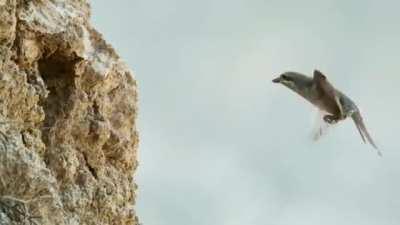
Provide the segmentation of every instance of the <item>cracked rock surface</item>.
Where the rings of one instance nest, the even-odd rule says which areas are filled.
[[[107,224],[130,225],[139,224],[134,209],[136,184],[133,177],[137,164],[136,156],[138,143],[138,137],[136,129],[137,101],[137,87],[133,74],[121,60],[113,49],[89,23],[90,9],[87,0],[0,0],[0,225],[13,224],[77,225],[81,224],[100,225]]]

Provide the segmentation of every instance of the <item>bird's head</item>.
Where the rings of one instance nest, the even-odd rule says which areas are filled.
[[[292,90],[297,92],[301,92],[309,87],[312,83],[312,78],[306,76],[302,74],[295,72],[285,72],[276,78],[272,80],[272,82],[277,83],[279,83],[287,87]]]

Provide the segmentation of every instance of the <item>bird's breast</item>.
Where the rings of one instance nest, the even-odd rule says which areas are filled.
[[[332,99],[324,98],[323,98],[316,100],[313,104],[318,108],[321,110],[325,111],[333,115],[337,115],[340,114],[340,110],[336,102]]]
[[[310,97],[308,100],[315,106],[320,109],[320,110],[325,111],[333,115],[337,115],[340,114],[340,110],[335,99],[334,99],[323,93],[319,92],[313,92],[313,94],[309,95]]]

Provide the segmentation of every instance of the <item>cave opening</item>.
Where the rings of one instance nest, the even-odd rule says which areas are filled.
[[[45,119],[42,125],[43,138],[46,145],[48,141],[46,137],[50,128],[52,127],[58,118],[62,118],[67,116],[66,110],[68,109],[69,99],[75,88],[75,70],[74,72],[75,65],[78,61],[77,57],[67,57],[59,52],[56,52],[48,57],[40,59],[38,63],[39,72],[42,77],[48,91],[48,97],[42,100],[41,105],[45,113]]]

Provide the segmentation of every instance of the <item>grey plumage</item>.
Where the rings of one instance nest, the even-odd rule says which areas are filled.
[[[381,155],[381,153],[367,130],[360,112],[356,104],[347,96],[332,86],[324,74],[317,70],[315,70],[312,78],[303,74],[295,72],[285,72],[273,80],[274,83],[280,83],[297,93],[321,110],[327,113],[323,118],[326,123],[333,124],[343,120],[348,117],[352,118],[361,137],[364,143],[368,142],[377,150],[379,155]]]

